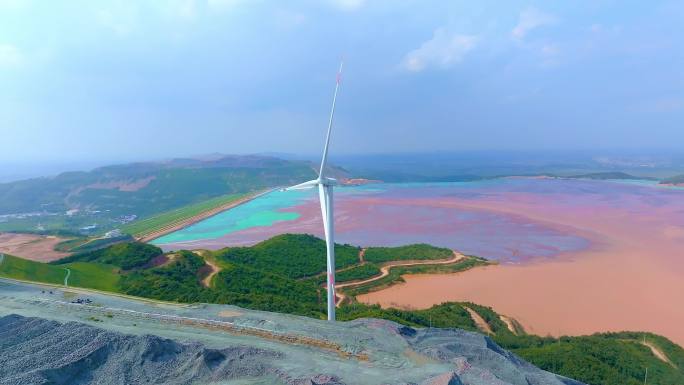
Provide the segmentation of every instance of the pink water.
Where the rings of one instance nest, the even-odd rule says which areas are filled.
[[[453,207],[453,202],[520,202],[554,206],[559,209],[586,215],[611,207],[642,214],[651,208],[673,206],[671,221],[681,223],[684,217],[681,205],[684,191],[670,188],[657,187],[652,183],[626,183],[606,181],[518,178],[504,178],[495,180],[459,183],[417,184],[385,184],[357,187],[341,187],[336,189],[335,206],[336,241],[363,246],[398,245],[421,242],[456,249],[466,253],[512,263],[541,258],[552,258],[566,252],[580,250],[590,246],[589,237],[580,230],[554,221],[533,219],[520,213],[506,213],[494,209]],[[277,211],[298,213],[297,219],[277,221],[268,226],[254,226],[213,238],[203,238],[162,245],[165,249],[202,247],[214,249],[234,245],[249,245],[282,233],[310,233],[322,237],[322,226],[317,195],[312,193],[289,206],[279,207]]]

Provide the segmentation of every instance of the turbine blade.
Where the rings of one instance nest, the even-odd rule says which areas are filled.
[[[332,105],[326,137],[326,140],[319,172],[319,178],[323,178],[323,174],[327,163],[328,151],[329,146],[331,137],[331,132],[333,121],[334,114],[335,110],[336,100],[340,84],[343,65],[343,61],[341,61],[336,80],[336,84],[333,97]]]
[[[283,189],[283,191],[295,190],[299,190],[308,189],[316,187],[319,183],[319,181],[317,180],[313,180],[305,182],[292,186]]]

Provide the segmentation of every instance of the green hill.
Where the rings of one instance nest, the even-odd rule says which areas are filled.
[[[0,263],[0,276],[62,285],[67,269],[71,269],[68,285],[106,290],[155,299],[183,302],[227,303],[249,308],[325,318],[325,292],[321,285],[324,279],[325,259],[321,240],[311,236],[284,234],[250,247],[225,249],[214,253],[182,251],[159,256],[159,248],[139,243],[118,244],[93,252],[79,254],[50,264],[30,261],[6,255]],[[648,383],[654,385],[684,384],[684,349],[661,336],[638,332],[604,333],[588,336],[553,338],[526,334],[518,324],[512,332],[500,315],[490,308],[471,303],[451,302],[420,310],[383,309],[378,306],[369,306],[353,300],[338,309],[338,320],[349,320],[368,317],[389,319],[412,327],[458,328],[480,332],[469,311],[475,312],[486,322],[496,343],[542,368],[594,385],[642,385],[645,368],[649,370]],[[358,248],[347,245],[337,245],[341,262],[339,276],[363,277],[377,275],[378,269],[375,263],[358,264]],[[435,258],[441,253],[439,248],[423,245],[417,247],[381,248],[383,259],[393,254],[402,259],[421,259],[410,254],[409,250],[420,251]],[[206,261],[211,261],[221,268],[207,288],[203,283],[208,273]],[[656,349],[664,358],[656,356],[651,348]]]
[[[0,215],[12,215],[0,224],[0,231],[42,231],[46,232],[97,233],[158,214],[231,194],[241,194],[275,186],[291,184],[313,178],[316,174],[307,161],[290,161],[264,156],[227,156],[211,160],[177,159],[165,162],[136,163],[98,168],[88,172],[69,172],[48,178],[39,178],[0,184]]]
[[[285,234],[279,235],[250,247],[236,247],[224,249],[217,253],[217,257],[223,261],[249,265],[261,270],[286,276],[295,279],[316,275],[326,270],[326,259],[320,257],[326,255],[326,246],[324,241],[311,235],[299,234]],[[335,248],[336,268],[340,269],[358,263],[360,249],[354,246],[337,244]]]
[[[597,173],[592,173],[570,176],[570,178],[581,179],[609,180],[629,180],[652,179],[652,178],[637,177],[633,175],[622,172],[595,172]]]

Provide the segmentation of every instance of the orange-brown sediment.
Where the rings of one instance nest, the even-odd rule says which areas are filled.
[[[521,215],[574,231],[592,240],[592,246],[584,250],[566,253],[556,260],[532,262],[520,265],[501,265],[480,267],[461,273],[404,276],[406,283],[357,297],[363,302],[414,308],[426,308],[445,301],[471,301],[488,306],[519,321],[528,332],[543,335],[577,335],[605,331],[636,330],[656,332],[684,346],[684,228],[672,223],[673,209],[666,207],[649,207],[649,211],[637,212],[607,205],[600,207],[571,209],[548,202],[539,202],[511,199],[507,201],[495,200],[482,201],[456,200],[442,202],[445,206],[496,211]]]

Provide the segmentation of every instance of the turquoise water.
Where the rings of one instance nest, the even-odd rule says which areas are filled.
[[[277,222],[284,221],[293,221],[300,217],[300,213],[280,211],[280,209],[297,205],[314,196],[317,190],[302,190],[298,191],[274,191],[251,201],[211,217],[185,228],[158,238],[151,242],[158,245],[167,243],[193,241],[199,239],[208,239],[217,238],[238,231],[261,226],[270,226]]]
[[[450,208],[447,202],[463,200],[482,202],[515,198],[530,201],[547,202],[563,209],[572,210],[594,207],[598,212],[605,207],[616,207],[633,211],[644,206],[666,206],[681,198],[682,188],[661,185],[653,181],[610,180],[606,181],[567,179],[499,178],[467,182],[378,184],[357,186],[340,186],[335,189],[337,221],[336,236],[340,242],[363,245],[389,246],[411,243],[425,243],[454,248],[490,258],[501,257],[513,260],[529,256],[552,256],[561,252],[586,247],[587,241],[578,236],[549,227],[531,220],[496,212]],[[244,204],[157,239],[153,243],[171,249],[186,247],[188,243],[207,248],[252,244],[285,232],[306,233],[323,236],[320,222],[310,220],[309,216],[318,211],[317,189],[293,191],[275,191]]]

